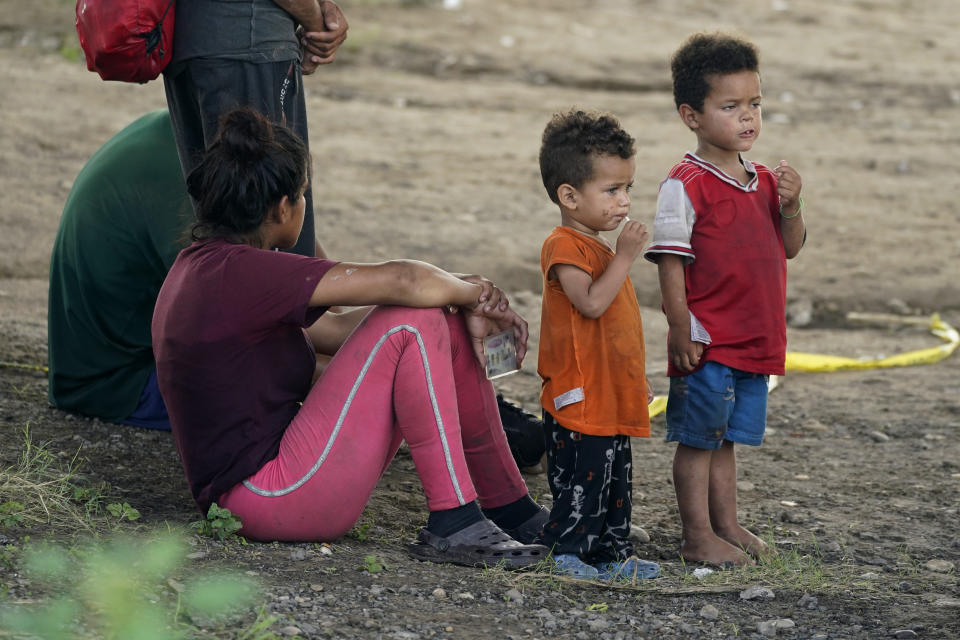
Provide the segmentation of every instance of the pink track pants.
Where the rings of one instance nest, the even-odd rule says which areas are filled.
[[[345,342],[309,394],[283,436],[278,455],[255,474],[226,492],[218,502],[243,520],[242,535],[257,540],[311,541],[338,539],[354,525],[402,441],[407,441],[431,511],[456,507],[477,499],[484,508],[503,506],[526,495],[527,488],[510,453],[499,415],[493,388],[476,359],[461,316],[434,309],[379,307],[371,312]]]

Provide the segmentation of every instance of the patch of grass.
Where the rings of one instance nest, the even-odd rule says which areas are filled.
[[[830,586],[831,578],[828,574],[829,569],[823,565],[819,548],[815,538],[809,546],[796,545],[787,550],[779,550],[775,553],[760,559],[756,565],[714,571],[708,575],[698,578],[688,566],[681,560],[682,571],[681,582],[687,586],[700,585],[707,587],[733,587],[759,584],[804,592],[823,592]],[[776,549],[772,531],[763,537],[771,549]]]
[[[80,450],[65,458],[52,452],[46,443],[37,443],[32,439],[29,422],[22,430],[23,445],[17,462],[0,470],[0,494],[5,502],[0,503],[0,526],[8,529],[29,528],[39,525],[46,526],[55,531],[95,535],[103,531],[115,531],[118,527],[140,519],[140,511],[126,502],[108,502],[110,487],[105,482],[95,486],[85,486],[79,473],[81,465]]]
[[[90,516],[100,513],[103,506],[103,502],[107,499],[107,494],[109,487],[106,483],[102,483],[95,487],[73,486],[73,493],[72,497],[73,501],[83,506],[87,514]]]
[[[15,501],[8,501],[0,505],[0,527],[9,528],[19,526],[23,523],[24,517],[22,512],[24,511],[24,505]]]
[[[0,470],[0,495],[4,495],[5,526],[30,526],[38,524],[52,525],[59,529],[93,532],[94,527],[86,506],[75,501],[75,482],[79,466],[79,456],[75,455],[65,463],[51,452],[45,445],[33,442],[28,425],[23,428],[23,446],[18,462]]]
[[[852,592],[869,593],[879,593],[890,589],[891,585],[885,581],[866,579],[862,576],[866,572],[863,566],[845,562],[825,564],[817,541],[814,536],[808,544],[797,544],[762,559],[756,565],[724,570],[718,570],[702,578],[695,577],[690,569],[685,567],[679,579],[686,592],[737,591],[751,585],[764,585],[772,589],[814,594],[822,596],[847,595]],[[771,537],[765,541],[773,547],[773,541]],[[653,591],[670,592],[670,588]]]

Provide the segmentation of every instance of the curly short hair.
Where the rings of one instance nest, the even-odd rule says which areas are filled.
[[[743,71],[759,72],[759,56],[756,47],[745,40],[721,33],[697,33],[688,38],[671,59],[674,98],[677,109],[685,103],[698,112],[702,111],[705,100],[711,89],[709,82],[711,76],[731,74]]]
[[[611,155],[626,159],[634,157],[634,139],[622,129],[618,120],[610,114],[574,109],[564,113],[555,113],[543,132],[539,158],[541,176],[545,189],[553,202],[559,204],[557,192],[560,185],[568,184],[578,189],[593,176],[593,157]]]

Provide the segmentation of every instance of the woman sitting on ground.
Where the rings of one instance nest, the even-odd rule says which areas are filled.
[[[399,260],[376,264],[336,262],[274,251],[295,244],[302,226],[309,160],[307,150],[295,135],[250,110],[236,110],[223,116],[219,135],[186,183],[197,204],[198,220],[192,231],[194,242],[179,254],[160,291],[152,326],[159,387],[167,405],[174,436],[193,496],[204,514],[214,502],[242,518],[242,534],[256,540],[315,541],[338,539],[356,523],[379,479],[403,441],[407,442],[426,495],[430,518],[409,551],[419,559],[478,566],[502,563],[515,567],[533,564],[546,557],[547,548],[530,543],[548,515],[531,497],[511,455],[499,418],[495,395],[481,365],[483,336],[511,328],[518,339],[518,357],[524,353],[527,327],[496,287],[481,278],[462,279],[423,262]],[[317,353],[335,354],[314,383]],[[333,306],[362,307],[341,313],[327,312]]]

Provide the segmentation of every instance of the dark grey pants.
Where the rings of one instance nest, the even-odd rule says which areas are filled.
[[[307,120],[300,65],[297,60],[261,63],[223,59],[193,58],[170,65],[164,73],[164,86],[182,168],[186,177],[196,165],[202,153],[214,138],[221,114],[237,107],[249,107],[263,114],[274,122],[284,124],[308,144]],[[296,246],[290,251],[312,257],[315,253],[315,228],[311,188],[309,184],[306,193],[306,212],[302,230]]]

